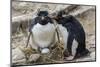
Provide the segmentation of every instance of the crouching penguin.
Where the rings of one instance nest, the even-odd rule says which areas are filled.
[[[50,51],[48,47],[55,44],[55,28],[53,24],[53,22],[49,16],[48,18],[48,12],[46,11],[40,11],[37,13],[37,17],[36,17],[33,19],[29,29],[29,32],[33,33],[32,34],[30,38],[30,40],[31,44],[30,44],[32,48],[38,50],[42,53],[49,53]]]
[[[64,55],[66,58],[66,60],[72,60],[78,58],[82,56],[84,56],[88,54],[89,54],[89,52],[87,48],[86,50],[86,45],[85,38],[86,40],[85,33],[85,32],[82,26],[78,20],[74,17],[71,15],[69,15],[67,16],[65,11],[59,11],[56,17],[54,18],[58,24],[59,28],[62,33],[64,42],[64,51],[65,49]]]

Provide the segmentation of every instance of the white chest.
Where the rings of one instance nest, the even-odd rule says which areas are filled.
[[[68,48],[67,47],[68,36],[69,34],[66,28],[63,26],[59,24],[58,25],[59,29],[62,36],[64,45],[64,49]]]
[[[54,25],[49,23],[45,25],[41,25],[38,23],[33,27],[32,31],[33,35],[33,39],[37,46],[38,45],[40,47],[45,48],[43,47],[48,47],[51,43],[54,37],[55,29]]]

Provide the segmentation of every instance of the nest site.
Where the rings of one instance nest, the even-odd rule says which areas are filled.
[[[92,16],[90,17],[95,18],[95,7],[93,6],[81,6],[71,5],[67,5],[51,4],[44,4],[40,3],[24,2],[19,2],[13,1],[12,4],[12,35],[11,37],[12,41],[12,45],[11,50],[12,48],[12,53],[15,53],[13,54],[12,55],[12,63],[17,64],[35,64],[52,63],[58,63],[71,62],[86,61],[90,61],[95,60],[95,56],[93,53],[93,58],[86,56],[88,57],[77,59],[79,60],[65,61],[64,60],[63,52],[63,48],[64,47],[60,46],[64,44],[62,43],[57,42],[54,47],[50,48],[50,52],[52,53],[46,54],[42,54],[38,51],[35,50],[31,48],[23,48],[25,47],[28,35],[28,32],[27,31],[31,22],[31,19],[32,21],[34,15],[36,15],[36,11],[38,8],[39,7],[43,7],[50,11],[51,13],[56,12],[56,10],[58,11],[62,9],[65,9],[66,13],[67,11],[69,15],[73,15],[74,16],[80,21],[82,21],[81,24],[83,25],[84,29],[86,32],[86,43],[87,47],[91,53],[92,52],[95,53],[95,19],[92,19],[88,16]],[[15,52],[15,48],[16,49],[18,48],[23,52],[23,56],[26,56],[19,59],[17,59],[13,56],[20,56]],[[32,56],[34,56],[35,57],[36,54],[37,57],[34,59]],[[32,55],[33,53],[34,55]],[[33,60],[31,59],[33,58]],[[37,58],[39,58],[37,59],[36,59]],[[23,59],[25,60],[22,60]]]

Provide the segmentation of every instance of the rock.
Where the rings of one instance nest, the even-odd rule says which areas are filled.
[[[13,49],[17,48],[17,44],[12,43],[12,49]]]
[[[25,63],[26,61],[26,59],[24,53],[19,49],[21,48],[15,48],[17,49],[12,49],[12,63]]]
[[[70,57],[66,57],[65,60],[69,61],[73,60],[74,56],[68,56]]]
[[[80,58],[76,59],[76,61],[95,61],[96,60],[95,57],[95,52],[96,51],[92,52],[87,56]]]
[[[28,62],[29,61],[30,62],[34,61],[34,62],[38,60],[40,56],[40,54],[34,54],[30,55]]]
[[[95,55],[95,51],[90,54],[92,60],[95,60],[96,59]]]

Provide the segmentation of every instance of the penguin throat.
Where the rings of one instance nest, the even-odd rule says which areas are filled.
[[[49,23],[45,20],[43,20],[38,24],[45,25]]]

